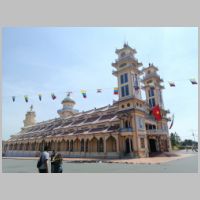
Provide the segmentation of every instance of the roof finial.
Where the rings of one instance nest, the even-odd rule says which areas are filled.
[[[33,105],[30,106],[30,111],[32,112],[33,109]]]
[[[70,97],[71,93],[72,94],[71,90],[70,92],[67,92],[67,97]]]

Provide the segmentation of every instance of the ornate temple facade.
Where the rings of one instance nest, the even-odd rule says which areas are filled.
[[[112,65],[114,68],[112,75],[116,76],[118,82],[119,96],[118,100],[114,101],[112,105],[90,110],[85,112],[80,112],[74,109],[75,101],[68,95],[62,102],[63,108],[58,110],[59,118],[37,123],[35,121],[35,113],[32,109],[25,114],[24,126],[19,133],[12,135],[10,139],[4,143],[4,152],[6,156],[36,156],[47,145],[50,151],[54,150],[61,152],[64,157],[86,157],[109,158],[138,157],[148,157],[155,152],[159,152],[170,151],[171,147],[167,123],[170,119],[166,117],[169,111],[164,108],[162,93],[163,88],[162,83],[163,81],[157,73],[158,68],[151,64],[145,68],[141,69],[142,65],[135,57],[136,51],[127,44],[124,44],[123,48],[115,50],[118,57]],[[162,119],[157,121],[152,114],[151,109],[159,104]],[[142,100],[141,89],[145,92],[146,99]]]

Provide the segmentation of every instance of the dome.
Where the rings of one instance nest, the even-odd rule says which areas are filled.
[[[63,103],[68,103],[68,102],[76,104],[75,103],[75,101],[69,97],[68,96],[64,98],[62,102]]]

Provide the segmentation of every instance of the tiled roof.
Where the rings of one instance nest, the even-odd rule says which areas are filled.
[[[27,127],[23,127],[21,132],[19,134],[13,135],[11,139],[14,140],[24,140],[25,138],[29,139],[53,136],[70,135],[87,134],[91,134],[99,132],[113,131],[117,130],[112,126],[112,120],[117,121],[118,119],[116,114],[118,109],[119,108],[115,105],[112,106],[108,105],[110,106],[105,106],[101,108],[95,109],[80,113],[78,113],[66,118],[59,118],[53,119],[35,124],[35,125]],[[96,127],[88,129],[90,128],[86,127],[90,125],[94,126],[96,124],[103,124],[108,122],[111,123],[110,126]],[[62,129],[64,131],[59,131]]]

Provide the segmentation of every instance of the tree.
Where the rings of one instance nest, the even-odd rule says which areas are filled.
[[[171,133],[170,136],[172,147],[180,145],[181,141],[181,139],[179,135],[175,132],[176,133]]]
[[[180,145],[185,146],[194,146],[192,145],[196,146],[199,144],[197,142],[190,139],[186,139],[180,143],[182,144]]]

